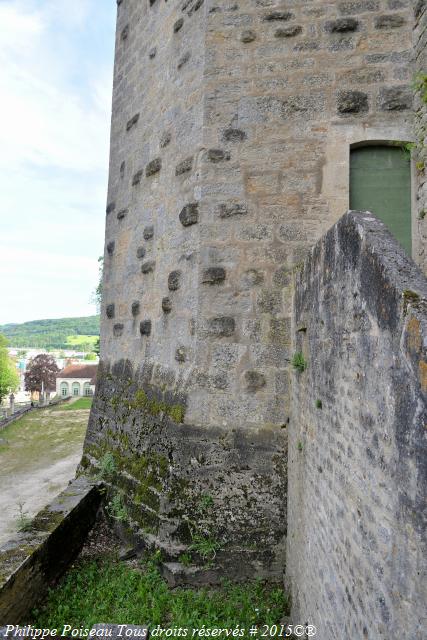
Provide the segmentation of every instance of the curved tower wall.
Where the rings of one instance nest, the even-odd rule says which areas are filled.
[[[131,517],[148,539],[157,543],[173,558],[198,540],[209,540],[216,549],[216,557],[235,574],[282,574],[287,524],[287,432],[290,422],[291,275],[310,247],[348,208],[349,145],[365,141],[412,140],[412,9],[406,0],[361,0],[339,2],[250,0],[235,2],[207,0],[121,0],[118,10],[101,336],[102,363],[86,441],[83,466],[93,466],[108,450],[114,453],[118,472],[115,482],[124,493]]]

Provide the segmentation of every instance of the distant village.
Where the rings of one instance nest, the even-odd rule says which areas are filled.
[[[15,405],[22,405],[33,402],[37,403],[41,400],[39,391],[30,392],[25,390],[25,375],[30,361],[40,355],[45,354],[53,357],[59,370],[56,379],[56,389],[46,389],[44,393],[43,402],[48,403],[53,397],[64,399],[70,397],[92,397],[95,391],[96,376],[99,358],[96,354],[73,350],[51,350],[31,348],[26,349],[22,348],[9,347],[8,351],[11,358],[15,361],[19,376],[19,388],[14,394]],[[10,403],[9,398],[5,398],[2,405],[7,407]]]

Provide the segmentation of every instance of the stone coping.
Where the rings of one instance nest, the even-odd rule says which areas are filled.
[[[0,548],[0,625],[21,624],[32,609],[44,596],[49,588],[65,571],[78,554],[88,534],[94,523],[101,500],[100,485],[82,476],[70,482],[69,486],[48,505],[34,517],[30,531],[19,533]]]

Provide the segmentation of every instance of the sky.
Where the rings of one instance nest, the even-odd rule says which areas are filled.
[[[98,257],[103,254],[105,209],[106,204],[116,4],[115,0],[0,0],[0,324],[41,319],[93,315],[97,310],[91,300],[98,278]]]

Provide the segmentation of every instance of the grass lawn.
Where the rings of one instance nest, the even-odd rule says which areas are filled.
[[[86,345],[88,344],[95,345],[99,337],[100,336],[88,335],[71,335],[67,337],[66,343],[72,347],[77,347],[82,344]]]
[[[5,428],[0,433],[0,545],[16,533],[18,512],[21,504],[24,513],[31,517],[47,504],[51,499],[67,486],[68,481],[74,477],[76,468],[82,453],[82,449],[89,415],[89,411],[56,411],[53,407],[40,410],[33,410]]]
[[[235,627],[239,625],[247,630],[253,624],[278,624],[284,616],[289,614],[289,602],[282,588],[276,584],[268,586],[260,581],[237,584],[226,583],[220,588],[178,588],[171,590],[161,576],[155,563],[150,561],[135,568],[109,557],[102,559],[83,559],[76,563],[56,589],[51,590],[42,609],[34,611],[31,623],[38,627],[58,628],[67,623],[75,627],[88,627],[101,621],[113,624],[128,624],[169,627],[199,627],[204,624],[208,627]]]
[[[23,471],[38,468],[48,467],[53,461],[66,456],[77,449],[83,442],[89,414],[67,414],[67,417],[61,416],[54,407],[30,412],[1,431],[0,453],[1,457],[0,478],[17,474]],[[67,409],[73,409],[74,405],[70,404]]]
[[[93,399],[90,397],[82,397],[77,400],[73,402],[61,404],[56,406],[55,409],[57,411],[64,411],[87,410],[91,408]]]

